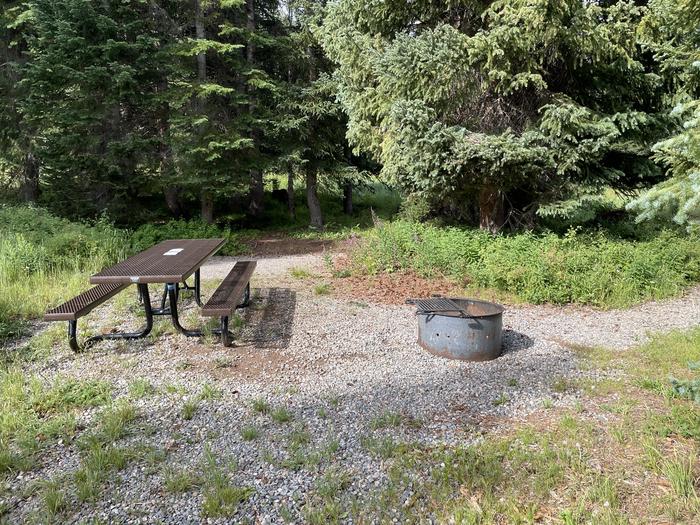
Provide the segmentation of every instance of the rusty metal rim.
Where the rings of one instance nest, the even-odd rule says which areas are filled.
[[[494,312],[483,314],[470,314],[468,318],[475,319],[487,318],[504,314],[505,309],[502,305],[492,302],[480,300],[454,297],[448,297],[452,301],[465,301],[471,304],[477,303],[485,306],[490,309],[494,309]],[[459,317],[461,316],[460,312],[447,311],[443,312],[416,312],[417,315],[434,316],[455,317]]]

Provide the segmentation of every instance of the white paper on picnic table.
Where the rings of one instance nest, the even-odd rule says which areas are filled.
[[[163,254],[165,256],[170,256],[179,254],[183,249],[181,248],[176,248],[168,251]]]

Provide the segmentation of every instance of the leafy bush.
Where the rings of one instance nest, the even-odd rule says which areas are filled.
[[[700,245],[697,238],[664,231],[653,239],[646,241],[633,241],[611,238],[601,233],[582,234],[571,231],[563,236],[552,234],[537,235],[529,233],[493,237],[481,231],[448,227],[443,228],[397,220],[376,228],[367,234],[364,241],[353,253],[352,260],[357,271],[373,273],[411,269],[424,276],[443,275],[469,285],[500,290],[532,303],[576,303],[607,307],[625,307],[645,300],[665,298],[677,294],[690,285],[700,281]]]

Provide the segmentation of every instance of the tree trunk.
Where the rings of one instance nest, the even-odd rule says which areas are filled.
[[[352,181],[346,181],[343,188],[343,210],[346,215],[352,215],[353,211],[353,186]]]
[[[255,45],[252,36],[256,29],[255,8],[255,0],[246,0],[246,27],[249,33],[250,33],[246,49],[246,58],[249,66],[251,66],[254,60],[255,52]]]
[[[307,200],[310,216],[310,227],[316,229],[323,229],[323,220],[321,207],[317,192],[317,176],[316,172],[310,171],[306,173],[306,190]]]
[[[479,195],[479,204],[480,228],[493,234],[497,233],[503,225],[504,221],[503,194],[495,187],[488,185],[481,188]]]
[[[39,195],[39,166],[36,158],[30,150],[25,156],[24,165],[22,172],[22,178],[20,188],[20,197],[26,202],[36,202]]]
[[[208,189],[201,188],[200,198],[201,206],[201,220],[210,225],[214,222],[214,197]],[[195,32],[197,40],[202,40],[206,38],[203,12],[202,7],[202,0],[194,0],[195,20]],[[203,51],[198,53],[196,58],[197,64],[198,79],[200,83],[206,82],[207,76],[207,67],[206,52]],[[195,103],[195,108],[200,112],[204,112],[205,109],[203,100]],[[200,184],[206,184],[203,180]]]
[[[168,208],[170,212],[173,217],[178,218],[183,215],[182,204],[180,198],[180,187],[172,185],[174,186],[167,186],[163,189],[165,201]]]
[[[291,169],[288,171],[287,184],[287,199],[288,213],[291,219],[296,220],[295,198],[294,177],[293,172]]]
[[[213,197],[211,193],[205,190],[201,192],[201,220],[207,224],[213,224],[214,220],[214,201]]]
[[[259,217],[262,213],[264,209],[263,201],[264,197],[264,184],[262,171],[257,169],[253,169],[249,171],[250,177],[249,202],[248,213],[253,217]]]
[[[264,207],[263,201],[264,197],[264,187],[263,174],[261,170],[255,168],[250,170],[250,191],[249,214],[254,217],[258,217],[262,214]],[[253,36],[256,29],[255,4],[255,0],[246,0],[246,28],[249,32],[249,36],[246,48],[246,59],[248,67],[252,69],[254,65],[256,51]],[[256,107],[252,100],[252,94],[248,88],[246,90],[249,97],[248,108],[249,115],[255,114]],[[259,139],[255,128],[251,127],[251,137],[253,141],[255,151],[257,152]]]
[[[196,39],[201,40],[205,39],[205,29],[201,4],[201,0],[194,0],[195,12],[195,25]],[[206,53],[203,51],[197,54],[198,79],[202,82],[206,80],[207,74]]]
[[[177,218],[182,215],[182,205],[180,201],[180,187],[175,184],[173,153],[171,146],[170,127],[170,109],[168,103],[166,102],[161,105],[158,117],[159,151],[159,167],[160,179],[163,183],[163,193],[166,204],[172,216]],[[168,88],[168,83],[166,78],[158,85],[158,91],[162,93],[166,92]]]

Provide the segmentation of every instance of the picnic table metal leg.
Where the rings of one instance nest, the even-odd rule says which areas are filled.
[[[200,269],[197,269],[194,274],[194,294],[195,300],[198,306],[202,307],[203,305],[201,298],[201,278]]]
[[[68,326],[69,346],[74,352],[78,352],[82,349],[77,341],[77,320],[69,320],[68,322]]]
[[[168,288],[166,283],[163,288],[163,294],[162,294],[160,307],[158,311],[158,313],[165,313],[166,311],[166,305],[168,297]]]
[[[69,346],[73,351],[78,352],[90,346],[96,342],[109,339],[136,339],[146,337],[152,329],[153,323],[153,315],[148,288],[147,284],[137,284],[139,296],[143,299],[143,305],[146,318],[146,325],[142,331],[138,332],[121,332],[96,335],[87,339],[82,347],[77,340],[77,320],[72,320],[68,321],[68,326]]]
[[[205,335],[204,331],[187,329],[180,324],[177,306],[177,295],[178,283],[170,283],[167,285],[170,302],[170,313],[173,325],[181,334],[190,337],[201,337]],[[211,330],[211,333],[221,335],[224,346],[230,346],[233,335],[228,329],[228,317],[221,317],[221,328]]]
[[[140,283],[136,285],[139,289],[139,293],[143,300],[143,305],[146,318],[146,326],[139,332],[123,332],[104,334],[94,336],[86,340],[84,347],[86,348],[98,341],[113,339],[137,339],[145,337],[151,332],[153,325],[153,316],[148,285]]]
[[[241,308],[248,307],[250,304],[250,300],[251,292],[250,283],[248,283],[245,290],[244,295],[243,302],[237,306],[237,308]]]
[[[233,334],[229,331],[228,327],[229,323],[229,316],[225,316],[221,318],[220,332],[222,344],[225,348],[231,346],[231,341]]]
[[[202,330],[190,330],[183,327],[180,323],[177,305],[178,293],[179,288],[178,283],[169,283],[166,285],[168,293],[170,308],[170,314],[173,325],[179,332],[186,336],[193,337],[199,337],[203,335]]]

